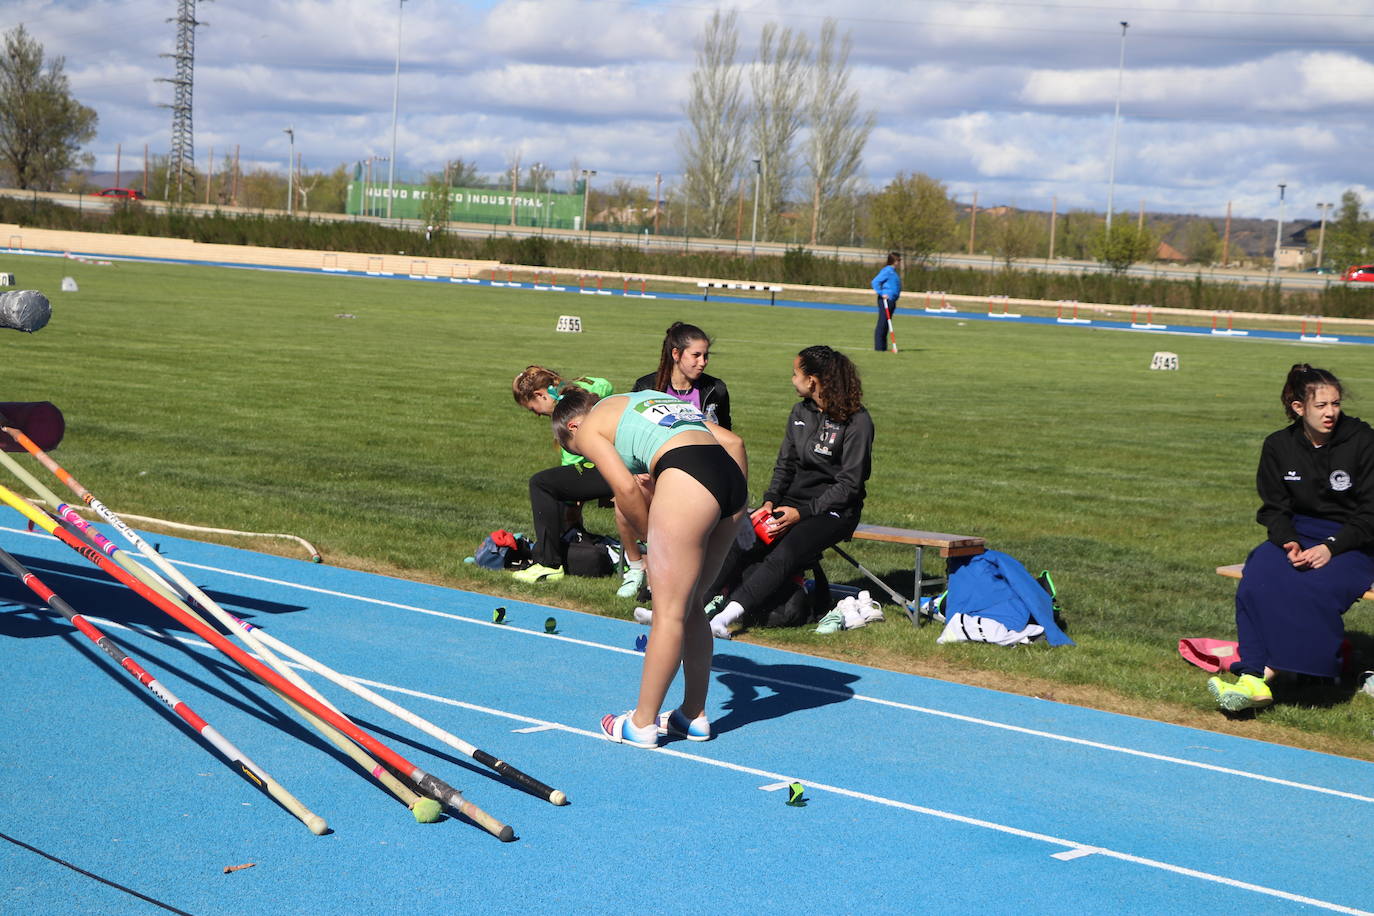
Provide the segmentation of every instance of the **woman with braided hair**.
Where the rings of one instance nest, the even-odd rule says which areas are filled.
[[[865,483],[870,475],[874,427],[862,400],[862,387],[856,367],[847,356],[825,345],[804,348],[793,360],[792,385],[801,400],[791,409],[770,484],[764,495],[762,507],[766,512],[765,531],[771,536],[766,555],[729,594],[729,602],[711,621],[712,630],[718,638],[730,638],[729,627],[774,594],[787,580],[831,546],[852,535],[859,522],[866,493]]]
[[[533,565],[514,574],[514,578],[527,582],[553,582],[563,578],[563,534],[569,527],[569,510],[580,527],[580,505],[587,501],[612,499],[612,489],[592,462],[561,448],[561,465],[535,473],[528,482],[535,537]],[[565,381],[554,370],[531,364],[515,377],[512,384],[512,395],[518,405],[541,417],[550,417],[566,391],[576,388],[605,398],[614,390],[607,379],[586,376]],[[644,579],[644,559],[633,536],[629,536],[623,516],[617,511],[616,524],[628,569],[617,592],[620,597],[634,597]]]

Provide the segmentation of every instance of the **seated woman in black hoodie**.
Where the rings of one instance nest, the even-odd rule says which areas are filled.
[[[658,369],[637,379],[632,388],[633,392],[652,390],[670,394],[697,407],[706,419],[728,430],[732,429],[729,394],[724,381],[704,372],[710,358],[711,339],[698,326],[676,321],[665,333]]]
[[[1332,373],[1300,363],[1291,368],[1280,397],[1291,424],[1264,439],[1256,478],[1261,504],[1256,520],[1267,528],[1268,538],[1250,553],[1235,597],[1239,660],[1229,667],[1239,680],[1232,684],[1217,676],[1208,680],[1209,690],[1221,708],[1231,712],[1267,706],[1274,701],[1269,683],[1278,671],[1330,678],[1340,674],[1338,654],[1344,636],[1343,615],[1374,582],[1374,429],[1359,419],[1341,413],[1342,385]]]
[[[801,351],[793,362],[792,384],[800,399],[790,413],[770,484],[761,507],[771,516],[764,527],[773,540],[766,556],[729,592],[727,605],[712,619],[712,630],[718,638],[730,638],[729,627],[777,591],[786,580],[830,547],[852,534],[859,522],[866,493],[865,483],[870,475],[874,430],[872,421],[862,402],[862,388],[857,369],[849,358],[828,346],[812,346]]]

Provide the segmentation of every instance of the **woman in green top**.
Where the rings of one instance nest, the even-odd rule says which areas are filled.
[[[645,391],[599,399],[588,391],[567,390],[553,412],[554,433],[563,447],[594,462],[615,494],[617,505],[635,535],[644,537],[651,547],[648,577],[654,600],[652,627],[646,648],[637,706],[624,714],[603,716],[601,730],[607,739],[643,747],[657,747],[660,731],[702,741],[711,736],[705,709],[714,641],[702,608],[704,587],[713,579],[739,529],[747,499],[746,456],[741,438],[711,422],[694,406],[662,392]],[[680,666],[685,683],[682,705],[660,717],[661,704]],[[638,476],[647,472],[651,480],[652,498]]]
[[[568,527],[566,507],[571,504],[612,498],[612,490],[592,463],[562,448],[561,466],[535,473],[528,482],[534,523],[534,565],[513,574],[516,579],[528,582],[552,582],[563,578],[562,537]],[[514,378],[511,392],[517,404],[539,416],[551,416],[564,388],[571,387],[587,391],[599,397],[609,396],[613,390],[610,382],[602,378],[582,377],[565,382],[555,371],[532,364]],[[645,579],[644,561],[634,537],[627,537],[624,520],[617,509],[616,522],[628,568],[617,594],[623,597],[634,597]]]

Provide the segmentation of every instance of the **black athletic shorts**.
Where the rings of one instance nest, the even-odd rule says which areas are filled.
[[[723,447],[717,444],[696,444],[676,447],[664,453],[658,460],[653,472],[654,480],[667,468],[676,468],[684,471],[704,486],[716,498],[721,510],[720,518],[728,518],[744,506],[747,500],[747,482],[738,465]]]

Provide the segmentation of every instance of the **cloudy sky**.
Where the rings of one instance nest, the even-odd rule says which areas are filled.
[[[827,16],[853,35],[852,82],[879,118],[864,158],[865,181],[881,186],[899,171],[927,173],[945,182],[959,199],[1040,209],[1106,208],[1123,21],[1127,21],[1115,190],[1117,209],[1223,214],[1230,200],[1238,216],[1276,216],[1279,182],[1287,185],[1287,217],[1317,216],[1317,201],[1334,201],[1350,187],[1374,199],[1374,1],[1362,0],[1139,0],[1131,5],[1082,0],[980,2],[794,0],[750,0],[720,7],[739,11],[742,64],[752,60],[761,28],[770,21],[816,34]],[[598,170],[597,182],[619,177],[651,186],[658,171],[672,187],[681,167],[676,149],[697,34],[715,6],[708,3],[609,0],[385,0],[203,0],[197,6],[194,100],[195,154],[202,170],[212,146],[218,159],[238,145],[243,163],[286,168],[289,126],[308,169],[325,169],[390,151],[398,8],[402,14],[398,162],[402,173],[419,175],[459,156],[499,173],[519,150],[524,164],[542,160],[566,177],[573,164]],[[156,152],[169,148],[172,86],[157,79],[172,76],[177,0],[0,0],[0,29],[22,22],[50,55],[63,55],[75,95],[100,114],[99,135],[91,147],[99,169],[114,170],[116,144],[122,144],[124,168],[139,167],[144,144]]]

